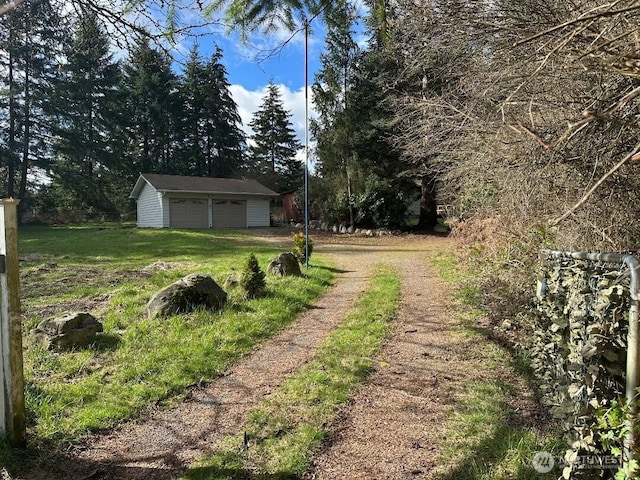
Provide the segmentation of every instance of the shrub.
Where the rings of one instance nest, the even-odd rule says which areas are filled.
[[[293,254],[297,257],[299,262],[302,263],[306,262],[306,247],[305,242],[306,238],[305,233],[301,232],[296,232],[293,237],[294,245]],[[308,254],[310,258],[313,250],[313,243],[311,237],[308,240]]]
[[[251,253],[248,258],[242,273],[240,283],[245,292],[245,298],[250,299],[262,298],[266,292],[266,288],[265,273],[261,270],[257,259],[253,253]]]

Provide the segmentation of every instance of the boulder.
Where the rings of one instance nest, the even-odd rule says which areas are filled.
[[[224,288],[229,289],[229,288],[233,288],[239,286],[241,281],[241,274],[237,272],[234,272],[229,275],[226,279],[224,283]]]
[[[191,274],[156,292],[146,306],[146,312],[149,318],[158,316],[163,317],[168,317],[180,313],[186,313],[191,311],[195,308],[201,306],[212,309],[220,309],[225,303],[227,299],[227,294],[211,277],[201,274]]]
[[[300,276],[301,274],[300,266],[297,258],[292,252],[286,252],[278,255],[271,260],[267,268],[267,272],[270,274],[284,276]]]
[[[75,347],[82,347],[94,342],[98,333],[103,331],[103,325],[90,314],[85,312],[75,312],[56,318],[42,321],[32,332],[33,339],[37,343],[48,349],[67,349]]]

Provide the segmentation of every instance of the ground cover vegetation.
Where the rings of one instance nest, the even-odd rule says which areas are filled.
[[[265,293],[259,298],[246,300],[243,288],[230,289],[228,305],[219,312],[201,310],[165,319],[148,319],[144,313],[145,304],[157,290],[189,273],[200,272],[211,276],[221,285],[227,276],[241,271],[249,256],[254,266],[264,265],[279,252],[278,246],[245,234],[226,232],[138,230],[130,228],[106,227],[49,228],[26,227],[21,230],[22,300],[25,333],[44,318],[70,310],[88,310],[104,323],[104,331],[93,345],[68,351],[51,351],[32,344],[25,337],[25,368],[28,433],[32,447],[57,446],[78,440],[89,433],[140,415],[151,405],[166,405],[178,399],[192,386],[205,383],[237,361],[260,341],[274,334],[290,322],[329,285],[334,274],[318,260],[301,277],[287,278],[267,276]]]
[[[368,286],[339,327],[333,331],[321,345],[311,361],[287,380],[266,400],[250,412],[241,432],[222,440],[219,452],[213,457],[200,459],[188,472],[186,479],[224,479],[270,476],[277,478],[294,478],[304,473],[313,454],[333,427],[338,413],[348,400],[354,388],[364,382],[372,367],[375,355],[387,334],[398,305],[400,294],[400,282],[393,270],[383,265],[377,265]]]
[[[226,21],[246,29],[272,31],[282,23],[298,29],[304,16],[325,22],[329,28],[323,64],[314,87],[318,117],[312,129],[317,142],[318,175],[311,179],[313,217],[354,225],[402,226],[408,198],[419,191],[421,202],[421,227],[436,224],[435,202],[456,206],[458,218],[448,223],[466,246],[466,255],[481,278],[477,295],[496,325],[508,320],[525,339],[537,325],[533,293],[537,252],[542,247],[582,250],[636,251],[640,228],[632,205],[637,204],[640,178],[637,173],[640,59],[638,42],[640,6],[633,0],[596,1],[502,0],[493,2],[381,0],[368,1],[363,23],[353,2],[244,0],[228,2],[215,0],[202,5],[209,12],[225,11]],[[9,96],[3,105],[9,127],[3,131],[3,165],[10,183],[24,178],[25,158],[52,158],[38,151],[47,145],[34,137],[42,124],[26,114],[14,115],[26,104],[40,109],[37,93],[48,85],[48,76],[37,74],[22,60],[13,66],[28,74],[5,77],[20,82],[21,98]],[[46,18],[57,24],[54,14],[35,21],[2,24],[2,41],[24,39],[9,51],[18,62],[18,46],[34,36],[23,30],[47,32]],[[44,33],[28,47],[46,49]],[[100,10],[85,0],[76,3],[94,12]],[[176,17],[168,17],[171,28]],[[363,32],[370,41],[361,42]]]
[[[452,433],[444,440],[444,450],[439,459],[436,477],[448,480],[461,478],[477,480],[510,479],[542,479],[555,480],[560,476],[565,465],[561,461],[567,447],[561,424],[540,406],[536,393],[536,381],[529,355],[506,339],[504,332],[497,332],[487,321],[487,314],[481,305],[478,272],[461,263],[455,252],[441,251],[433,254],[430,262],[444,281],[450,285],[455,293],[451,313],[457,317],[458,327],[456,334],[474,340],[468,354],[469,369],[478,369],[475,359],[482,358],[481,370],[486,368],[489,375],[476,381],[466,383],[456,396],[456,408],[449,414],[447,431]],[[534,470],[532,460],[541,450],[554,456],[555,467],[545,473]]]

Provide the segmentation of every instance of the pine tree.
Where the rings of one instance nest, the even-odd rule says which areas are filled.
[[[21,199],[19,211],[20,217],[24,210],[28,184],[28,175],[35,168],[46,169],[50,155],[50,145],[51,117],[48,106],[53,90],[52,85],[57,75],[56,56],[60,54],[60,46],[62,39],[63,23],[56,9],[48,0],[26,0],[5,14],[0,29],[0,42],[6,54],[0,56],[0,90],[7,93],[0,96],[0,116],[7,119],[6,128],[1,129],[7,136],[0,136],[0,152],[2,152],[4,171],[4,195]]]
[[[271,81],[267,88],[267,93],[258,111],[254,113],[250,125],[254,133],[251,138],[254,143],[251,147],[251,175],[274,190],[282,192],[296,190],[301,187],[303,180],[304,168],[301,162],[296,159],[296,154],[301,147],[291,123],[291,113],[285,110],[279,88]]]
[[[347,198],[348,214],[348,224],[355,225],[354,185],[357,168],[352,143],[352,112],[349,108],[350,96],[354,81],[353,68],[359,49],[354,39],[355,33],[354,29],[355,13],[354,6],[345,5],[337,8],[327,18],[328,31],[325,42],[325,51],[320,54],[321,70],[317,73],[313,87],[314,101],[319,117],[311,122],[311,129],[317,144],[316,150],[318,157],[318,171],[331,187],[322,191],[325,198],[315,197],[316,204],[331,204],[333,198],[342,197]],[[327,208],[322,208],[322,217],[329,217]],[[334,221],[342,221],[342,218],[330,218]]]
[[[226,70],[222,62],[222,50],[218,48],[206,64],[200,56],[198,45],[194,45],[185,67],[184,76],[181,83],[181,91],[184,101],[182,131],[183,139],[183,149],[181,154],[192,175],[216,177],[232,177],[237,175],[244,162],[245,136],[240,127],[241,121],[237,106],[230,93]]]
[[[123,158],[122,151],[123,141],[118,126],[124,121],[119,114],[121,106],[118,102],[118,87],[120,80],[120,67],[113,59],[105,29],[100,24],[95,14],[87,12],[80,17],[73,39],[67,53],[67,62],[64,66],[64,78],[58,86],[59,102],[57,106],[59,118],[56,147],[57,158],[53,170],[54,182],[73,194],[76,204],[99,212],[113,212],[115,208],[109,189],[114,174],[118,174],[119,161]]]
[[[226,69],[221,62],[222,56],[222,50],[218,46],[208,62],[204,67],[202,78],[201,91],[203,115],[202,122],[204,155],[206,160],[206,175],[212,177],[230,177],[236,175],[244,162],[245,136],[240,127],[241,121],[237,106],[230,93]]]
[[[266,285],[265,274],[260,267],[257,259],[254,253],[251,253],[247,260],[242,273],[240,283],[245,292],[245,298],[250,299],[256,299],[264,296],[266,289]]]
[[[140,36],[123,69],[123,82],[122,86],[125,102],[128,141],[129,147],[127,154],[130,162],[126,169],[127,176],[131,181],[138,173],[155,172],[178,173],[173,171],[176,143],[174,136],[179,101],[176,93],[177,87],[177,77],[171,70],[171,61],[167,55],[151,47],[148,38]]]
[[[204,65],[199,52],[199,46],[194,44],[184,68],[183,74],[180,80],[179,91],[182,103],[181,115],[178,134],[181,139],[179,155],[180,171],[174,171],[178,173],[199,176],[206,176],[206,170],[201,139],[202,98],[201,98],[204,73]]]

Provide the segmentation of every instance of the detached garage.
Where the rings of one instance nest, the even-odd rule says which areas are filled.
[[[137,227],[164,228],[237,228],[264,227],[270,225],[270,200],[280,196],[266,187],[252,180],[239,180],[233,179],[151,174],[141,174],[129,197],[137,200]]]

